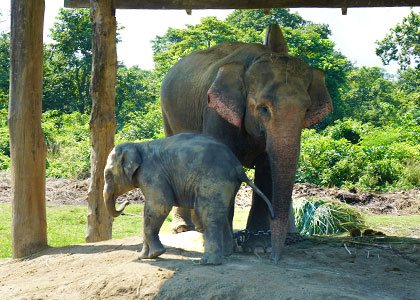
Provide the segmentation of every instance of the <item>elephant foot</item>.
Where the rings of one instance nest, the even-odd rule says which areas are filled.
[[[233,254],[233,247],[231,248],[225,248],[223,251],[223,256],[229,256]]]
[[[192,228],[186,224],[182,224],[172,227],[172,233],[175,234],[176,234],[192,230]]]
[[[205,253],[199,262],[200,265],[218,265],[222,264],[222,258],[220,255],[212,254],[207,254]]]
[[[162,254],[166,252],[166,249],[161,245],[157,247],[149,247],[149,245],[145,243],[144,242],[142,250],[139,256],[140,261],[141,260],[144,259],[152,259],[156,258]]]
[[[271,242],[271,231],[263,231],[251,232],[247,230],[241,230],[234,233],[234,238],[236,246],[235,249],[236,252],[259,253],[272,253]],[[298,233],[288,233],[286,239],[285,244],[288,245],[294,244],[306,240],[306,237],[301,235]]]

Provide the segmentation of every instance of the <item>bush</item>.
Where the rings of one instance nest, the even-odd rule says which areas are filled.
[[[147,103],[146,106],[145,112],[131,112],[129,115],[129,120],[123,128],[118,132],[116,137],[117,143],[128,142],[140,141],[146,139],[154,139],[158,138],[163,137],[163,125],[161,113],[160,105],[156,103]]]
[[[345,203],[319,198],[299,198],[294,200],[293,205],[295,214],[296,226],[297,230],[302,234],[340,234],[356,228],[361,229],[366,228],[364,219],[361,213],[355,208]]]
[[[379,191],[379,192],[392,190],[407,189],[418,187],[418,161],[420,161],[420,126],[411,121],[406,123],[402,126],[396,126],[376,127],[347,119],[342,121],[338,121],[332,126],[328,127],[322,132],[306,129],[302,133],[301,152],[296,180],[298,182],[307,182],[327,186],[333,186],[347,188],[356,187],[362,190]]]
[[[10,148],[9,141],[8,120],[8,114],[7,109],[0,109],[0,170],[6,170],[10,168]]]
[[[89,116],[78,112],[74,112],[70,114],[61,114],[56,111],[49,111],[43,114],[42,127],[47,147],[47,160],[46,173],[48,177],[72,177],[82,179],[89,177],[90,173],[90,147]]]

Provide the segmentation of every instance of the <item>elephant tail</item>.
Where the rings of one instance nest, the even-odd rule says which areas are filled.
[[[241,182],[245,182],[262,198],[266,203],[270,212],[271,218],[274,219],[274,214],[271,202],[270,201],[262,191],[248,178],[241,167],[241,176],[240,178]]]

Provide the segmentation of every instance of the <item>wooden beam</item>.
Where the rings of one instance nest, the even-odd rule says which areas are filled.
[[[10,56],[10,94],[8,124],[9,124],[12,184],[12,252],[14,258],[27,256],[47,246],[47,237],[45,185],[46,150],[43,134],[41,129],[43,49],[44,0],[11,0],[11,33]]]
[[[113,0],[91,0],[92,38],[92,46],[93,56],[92,73],[90,90],[92,101],[92,110],[90,119],[91,143],[91,182],[88,194],[88,199],[87,234],[85,238],[86,242],[93,242],[110,239],[112,236],[112,225],[113,219],[107,212],[103,198],[104,176],[104,169],[108,155],[114,146],[114,137],[116,128],[115,113],[115,92],[117,68],[116,43],[116,28],[115,9],[113,6]]]
[[[333,0],[116,0],[116,8],[125,9],[263,9],[268,7],[273,8],[293,8],[306,7],[331,8],[354,7],[385,7],[408,6],[420,6],[420,0]],[[64,0],[65,7],[72,8],[89,8],[89,0]]]

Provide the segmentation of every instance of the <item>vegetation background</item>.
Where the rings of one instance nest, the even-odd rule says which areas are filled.
[[[396,60],[400,67],[397,75],[391,76],[379,67],[355,67],[343,54],[336,50],[328,25],[313,23],[286,9],[273,9],[270,16],[265,16],[262,10],[236,10],[223,21],[213,17],[202,18],[200,25],[189,25],[184,29],[168,29],[164,36],[157,36],[153,41],[155,69],[151,71],[142,70],[136,66],[129,68],[120,62],[118,66],[116,93],[116,118],[117,124],[116,143],[159,138],[163,136],[159,99],[159,89],[161,81],[170,67],[183,57],[196,50],[204,49],[225,41],[262,42],[265,28],[271,23],[278,23],[282,28],[289,46],[290,53],[301,58],[310,65],[324,70],[328,88],[336,110],[319,124],[303,131],[301,155],[296,180],[329,187],[356,188],[363,191],[375,191],[380,192],[409,189],[420,186],[420,15],[412,11],[384,37],[378,37],[376,53],[385,64]],[[47,176],[85,179],[90,175],[90,142],[88,121],[91,107],[89,92],[91,65],[91,23],[88,9],[65,10],[61,9],[50,32],[52,43],[44,45],[44,81],[42,126],[48,148],[47,167]],[[10,166],[9,140],[7,118],[9,86],[9,54],[10,34],[2,31],[0,40],[0,170],[8,170]]]

